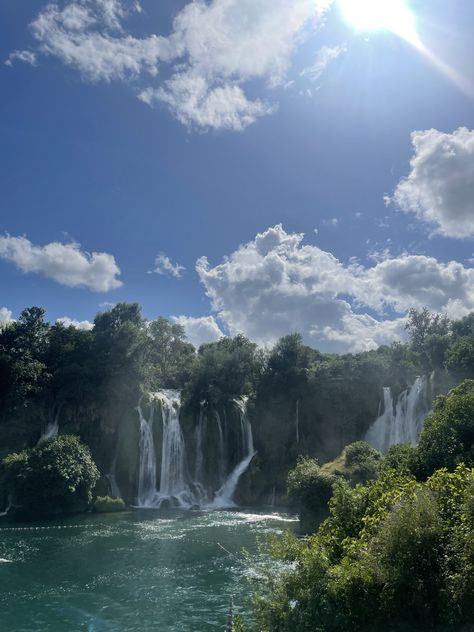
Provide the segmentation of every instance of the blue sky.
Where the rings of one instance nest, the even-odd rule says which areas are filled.
[[[473,48],[474,6],[469,0],[406,2],[415,17],[421,45],[415,46],[389,30],[359,31],[343,19],[337,0],[215,0],[211,2],[99,0],[28,1],[5,0],[0,6],[0,124],[1,128],[0,319],[16,318],[23,306],[43,305],[51,322],[65,316],[86,326],[96,313],[119,301],[139,301],[147,319],[163,315],[180,319],[194,343],[241,331],[265,345],[285,333],[300,329],[308,343],[325,350],[354,351],[371,348],[403,336],[403,321],[407,308],[425,306],[459,318],[474,309],[473,235],[474,231],[474,90]],[[386,0],[387,6],[404,4],[402,0]]]

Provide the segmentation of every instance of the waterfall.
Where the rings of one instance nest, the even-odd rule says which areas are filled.
[[[254,447],[252,431],[251,425],[247,415],[247,397],[241,397],[233,400],[240,413],[240,420],[243,448],[244,453],[242,459],[235,467],[229,475],[224,483],[217,492],[211,507],[218,508],[231,507],[235,505],[233,498],[238,483],[241,476],[247,469],[256,453]]]
[[[424,376],[417,378],[412,386],[400,394],[395,405],[390,387],[383,388],[383,405],[382,412],[369,429],[366,435],[366,441],[382,453],[385,454],[391,446],[400,443],[415,445],[423,427],[424,421],[431,411],[432,398],[429,380]]]
[[[179,420],[180,406],[180,395],[179,391],[166,390],[158,393],[157,397],[161,403],[162,407],[163,433],[161,470],[159,494],[160,500],[169,499],[175,499],[181,507],[192,505],[194,500],[187,481],[185,443]]]
[[[37,444],[38,445],[48,440],[57,436],[59,431],[59,419],[60,407],[58,407],[57,411],[52,420],[48,422],[44,428],[39,440]]]
[[[203,452],[202,448],[204,429],[204,409],[206,402],[202,401],[200,404],[199,421],[196,430],[196,445],[195,468],[195,473],[194,477],[196,482],[202,482],[203,478]]]
[[[205,402],[201,402],[199,417],[195,432],[195,450],[194,481],[190,476],[187,463],[186,444],[180,422],[180,392],[171,390],[164,390],[149,395],[150,409],[148,419],[144,413],[140,402],[137,407],[140,424],[138,488],[137,504],[141,507],[158,508],[165,502],[171,506],[183,508],[200,507],[210,508],[233,506],[233,498],[239,479],[248,467],[255,453],[251,424],[247,415],[247,399],[243,398],[232,400],[239,412],[238,446],[239,461],[229,474],[226,461],[227,447],[227,435],[218,411],[214,411],[215,426],[208,421]],[[161,403],[162,421],[162,435],[160,481],[158,490],[156,485],[157,475],[157,461],[153,435],[154,413],[157,401]],[[113,464],[111,473],[107,477],[112,489],[112,483],[116,485]],[[213,469],[205,468],[204,455],[212,460]],[[211,429],[216,431],[212,438],[208,436]],[[212,452],[205,448],[210,445]]]
[[[220,416],[218,411],[215,411],[215,416],[217,427],[218,442],[217,451],[218,470],[219,480],[220,485],[224,481],[226,465],[225,460],[225,455],[224,436]]]
[[[157,494],[156,485],[156,456],[153,437],[154,401],[151,397],[149,419],[145,418],[140,401],[136,409],[138,413],[140,422],[139,455],[138,494],[138,505],[142,507],[150,507],[154,506]]]

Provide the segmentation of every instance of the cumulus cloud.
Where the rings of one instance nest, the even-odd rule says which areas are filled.
[[[7,307],[4,307],[0,308],[0,330],[1,330],[7,325],[11,322],[13,322],[12,311],[6,308]]]
[[[474,131],[464,128],[460,128],[452,133],[444,133],[434,129],[413,132],[411,136],[414,153],[410,162],[411,171],[407,177],[401,180],[395,190],[393,199],[403,211],[413,213],[419,218],[433,225],[438,233],[448,237],[463,238],[474,235]]]
[[[224,335],[213,316],[197,317],[191,317],[182,315],[170,317],[172,322],[183,326],[188,340],[197,348],[202,344],[214,342],[218,340]]]
[[[161,87],[157,89],[147,88],[138,95],[139,99],[150,105],[160,102],[167,104],[174,115],[180,122],[189,127],[197,127],[240,131],[252,123],[259,117],[272,112],[276,107],[264,103],[259,100],[252,101],[248,100],[240,86],[231,84],[226,84],[211,88],[206,80],[198,74],[189,72],[176,74]]]
[[[175,16],[170,33],[166,36],[153,34],[137,38],[125,30],[126,17],[141,10],[139,3],[122,0],[71,0],[64,6],[54,2],[42,9],[31,25],[32,31],[41,52],[58,58],[64,63],[77,69],[84,78],[92,81],[137,80],[137,96],[148,105],[165,104],[179,121],[188,126],[203,128],[242,130],[260,117],[275,112],[276,105],[259,98],[248,98],[245,82],[256,81],[265,89],[287,84],[286,78],[295,50],[321,20],[334,0],[199,0],[188,2]],[[341,52],[336,47],[322,49],[310,76],[320,72]],[[149,78],[158,76],[161,64],[169,64],[168,78],[157,85],[150,83]]]
[[[13,66],[14,62],[19,61],[28,64],[32,66],[37,66],[37,57],[35,53],[27,50],[15,50],[10,54],[4,64],[8,66]]]
[[[36,246],[25,237],[14,237],[8,235],[0,237],[0,258],[15,264],[18,269],[25,273],[39,273],[63,285],[71,287],[82,287],[98,292],[106,292],[123,285],[117,277],[121,272],[112,255],[105,253],[89,253],[82,251],[79,244],[75,243],[63,244],[55,241],[44,246]]]
[[[153,272],[161,275],[174,277],[175,278],[180,278],[185,270],[185,267],[180,265],[177,263],[173,263],[169,257],[164,254],[159,254],[155,259],[155,266]]]
[[[354,261],[344,264],[331,254],[315,246],[303,244],[304,234],[286,232],[280,224],[256,235],[255,239],[241,246],[220,264],[212,267],[204,256],[197,261],[196,269],[210,299],[214,311],[225,324],[232,335],[241,332],[263,344],[272,343],[279,337],[292,331],[301,331],[306,342],[323,350],[340,351],[368,350],[404,337],[404,314],[411,307],[428,307],[435,311],[445,312],[454,317],[462,316],[474,307],[474,270],[456,262],[442,263],[431,257],[407,255],[380,260],[371,267],[363,266]]]
[[[56,322],[63,324],[66,327],[73,327],[79,330],[89,331],[93,329],[94,323],[87,320],[79,321],[75,319],[70,319],[72,318],[66,316],[61,318],[58,318]]]

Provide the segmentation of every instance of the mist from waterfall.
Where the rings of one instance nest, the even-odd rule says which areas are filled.
[[[144,413],[141,401],[137,407],[140,425],[138,487],[137,506],[159,508],[165,501],[168,506],[184,508],[198,507],[207,508],[234,506],[233,497],[241,476],[247,469],[255,453],[251,424],[247,414],[247,401],[244,397],[232,400],[239,413],[238,437],[239,461],[234,467],[228,461],[227,430],[218,411],[212,411],[210,418],[205,401],[201,403],[198,421],[195,432],[194,477],[192,478],[189,472],[185,437],[180,422],[180,392],[172,390],[164,390],[149,395],[149,411],[148,418]],[[155,407],[158,401],[161,405],[162,429],[161,462],[159,484],[157,489],[157,459],[153,431]],[[206,466],[206,459],[212,459],[212,467]]]
[[[384,387],[383,392],[383,405],[382,412],[369,429],[366,435],[366,441],[383,454],[387,452],[391,446],[400,443],[415,445],[422,430],[425,419],[431,413],[432,397],[431,381],[425,376],[417,378],[412,386],[400,393],[395,403],[390,387]]]
[[[48,440],[57,436],[59,431],[59,421],[60,407],[58,407],[56,413],[52,415],[53,419],[48,422],[44,428],[40,437],[38,441],[38,445]]]
[[[115,456],[112,464],[110,472],[105,475],[109,486],[109,491],[111,496],[115,498],[122,498],[122,494],[116,479],[116,466],[117,456]]]

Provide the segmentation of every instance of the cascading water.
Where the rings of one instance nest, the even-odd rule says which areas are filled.
[[[38,445],[48,440],[57,436],[59,431],[59,417],[60,409],[59,407],[52,420],[48,422],[44,428],[39,440],[38,441]]]
[[[220,416],[218,411],[215,411],[215,416],[217,427],[217,431],[218,445],[217,450],[218,464],[218,468],[219,482],[220,484],[224,481],[226,464],[225,461],[225,452],[224,437],[221,420]]]
[[[150,398],[150,411],[148,420],[145,418],[140,402],[137,407],[140,422],[139,457],[138,496],[138,505],[142,507],[153,507],[157,497],[156,482],[156,456],[153,437],[154,399]]]
[[[179,419],[181,401],[179,391],[166,390],[158,393],[157,397],[161,403],[162,407],[163,431],[160,485],[158,496],[160,505],[165,499],[175,501],[179,506],[187,507],[197,504],[195,494],[191,491],[188,481],[189,477],[187,473],[185,443]]]
[[[201,403],[199,418],[196,429],[195,442],[194,481],[190,477],[187,465],[186,445],[180,422],[180,395],[178,391],[165,390],[149,395],[150,414],[146,419],[140,402],[137,407],[140,423],[139,458],[138,506],[159,508],[164,502],[172,506],[184,508],[197,507],[229,507],[234,505],[233,498],[239,479],[248,467],[255,453],[251,425],[247,415],[246,398],[232,400],[239,410],[239,432],[241,447],[240,460],[228,475],[226,459],[226,435],[219,413],[214,411],[215,426],[208,421],[205,402]],[[157,462],[153,434],[154,412],[156,402],[160,402],[162,414],[162,435],[160,481],[158,490],[156,485],[157,475]],[[215,458],[216,468],[205,468],[205,458]],[[207,434],[216,428],[213,440],[209,443]],[[213,457],[208,457],[209,444]]]
[[[391,446],[400,443],[415,445],[423,427],[424,421],[431,411],[432,398],[430,381],[425,376],[417,378],[412,386],[400,394],[395,405],[390,388],[386,386],[383,391],[383,411],[366,433],[366,441],[382,453],[385,454]]]
[[[252,431],[250,421],[247,415],[247,397],[242,397],[233,400],[240,412],[240,419],[243,449],[243,458],[235,467],[217,493],[211,507],[218,508],[231,507],[235,505],[233,498],[239,479],[249,466],[251,461],[256,453],[254,447]]]
[[[199,421],[196,430],[196,445],[195,468],[195,476],[194,474],[195,481],[202,483],[203,477],[203,451],[202,447],[204,431],[205,413],[205,406],[206,402],[202,401],[200,404]]]

